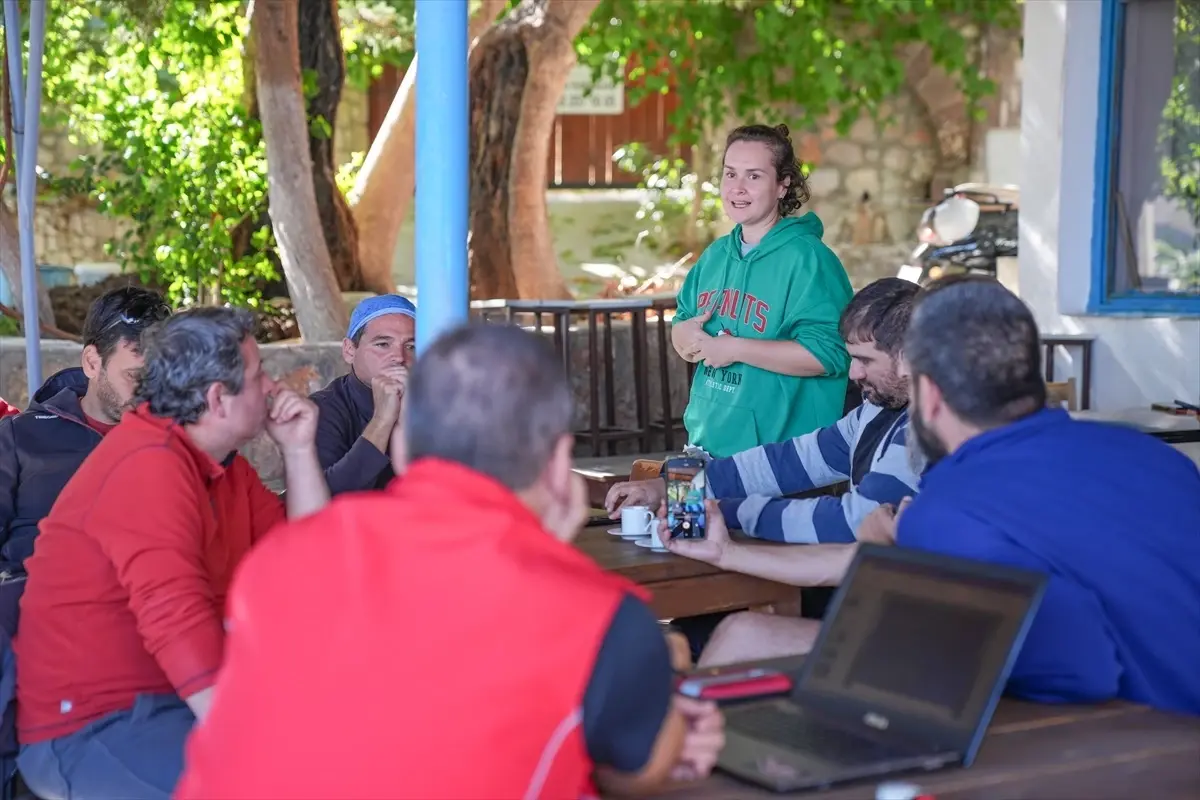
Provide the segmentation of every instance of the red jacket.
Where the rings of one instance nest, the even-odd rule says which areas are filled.
[[[226,657],[211,712],[190,738],[185,773],[176,790],[176,800],[339,797],[435,800],[495,800],[499,798],[577,798],[590,792],[591,767],[581,725],[582,700],[600,644],[623,596],[638,587],[604,572],[574,547],[553,538],[510,490],[457,464],[421,459],[384,491],[343,496],[320,512],[274,535],[247,559],[232,588]]]
[[[21,410],[9,404],[0,397],[0,418],[7,416],[19,414]]]
[[[48,516],[42,522],[34,554],[26,561],[27,585],[22,600],[19,632],[14,644],[20,678],[17,689],[19,738],[23,745],[66,735],[109,713],[131,707],[139,693],[177,693],[184,698],[213,684],[224,651],[223,608],[232,573],[255,541],[285,516],[281,500],[264,487],[247,460],[235,455],[224,467],[196,447],[178,425],[151,415],[144,407],[130,413],[98,444],[64,488]]]

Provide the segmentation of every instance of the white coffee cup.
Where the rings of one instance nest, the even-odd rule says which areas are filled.
[[[656,516],[652,516],[651,523],[649,529],[651,548],[655,550],[666,550],[665,545],[662,540],[660,534],[660,521]]]
[[[646,536],[657,537],[657,519],[647,506],[631,506],[622,508],[621,513],[621,529],[623,537],[632,538],[640,538]]]

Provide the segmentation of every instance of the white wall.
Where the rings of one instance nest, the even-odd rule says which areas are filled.
[[[1025,2],[1021,153],[1021,194],[1019,292],[1034,311],[1044,333],[1096,334],[1092,402],[1093,408],[1118,409],[1177,399],[1200,404],[1200,319],[1084,316],[1090,287],[1095,145],[1097,126],[1101,3],[1064,0]],[[1063,367],[1078,368],[1064,360]]]

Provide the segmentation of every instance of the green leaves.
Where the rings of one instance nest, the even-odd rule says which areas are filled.
[[[129,221],[106,249],[116,259],[169,288],[173,300],[179,303],[223,301],[255,306],[262,281],[275,277],[270,228],[256,225],[266,206],[266,163],[259,125],[243,109],[242,44],[248,24],[238,4],[132,0],[123,3],[81,4],[55,0],[49,17],[55,22],[46,39],[46,109],[56,113],[54,123],[84,145],[85,153],[66,175],[49,176],[50,187],[60,193],[89,195],[102,213]]]
[[[381,73],[385,64],[405,69],[411,62],[415,53],[415,0],[356,0],[339,3],[338,9],[347,70],[347,82],[361,89],[367,89],[372,79]]]
[[[630,104],[672,85],[681,101],[672,118],[678,144],[693,144],[732,113],[748,121],[784,121],[794,129],[811,127],[831,113],[837,113],[839,130],[846,131],[862,113],[877,114],[881,103],[905,86],[904,46],[921,42],[928,46],[935,62],[956,77],[969,100],[977,100],[993,88],[974,67],[975,42],[970,36],[986,25],[1017,26],[1021,18],[1017,0],[690,0],[603,0],[575,46],[580,60],[598,72],[628,71],[627,97]]]

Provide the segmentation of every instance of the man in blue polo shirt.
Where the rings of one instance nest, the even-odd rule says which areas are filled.
[[[335,380],[311,397],[319,410],[316,438],[319,459],[332,495],[353,491],[383,488],[394,476],[387,453],[390,436],[399,419],[408,372],[415,361],[415,305],[406,298],[396,295],[381,295],[363,300],[354,309],[343,345],[343,358],[350,367],[349,373]]]
[[[895,524],[896,545],[1031,569],[1050,576],[1046,593],[1006,686],[1011,695],[1042,702],[1090,702],[1117,698],[1200,715],[1200,471],[1184,454],[1145,434],[1124,427],[1075,421],[1063,410],[1047,409],[1037,325],[1025,304],[992,279],[954,277],[930,285],[916,301],[903,353],[910,379],[909,438],[931,465],[922,477],[921,490]],[[763,626],[751,641],[734,616],[714,636],[700,661],[704,666],[785,654],[778,643],[790,640],[789,654],[807,652],[817,635],[816,622],[777,616],[767,632],[776,648],[763,651]],[[811,545],[804,578],[816,585],[837,584],[851,561],[855,545]],[[710,511],[709,539],[726,537],[720,514]]]
[[[1040,571],[1050,576],[1047,592],[1010,677],[1008,692],[1034,701],[1083,702],[1117,698],[1200,715],[1200,471],[1182,452],[1132,429],[1073,420],[1065,411],[1047,409],[1037,326],[1026,305],[994,280],[959,278],[934,287],[917,302],[904,347],[912,384],[910,429],[933,466],[924,477],[920,493],[899,520],[896,544]]]

